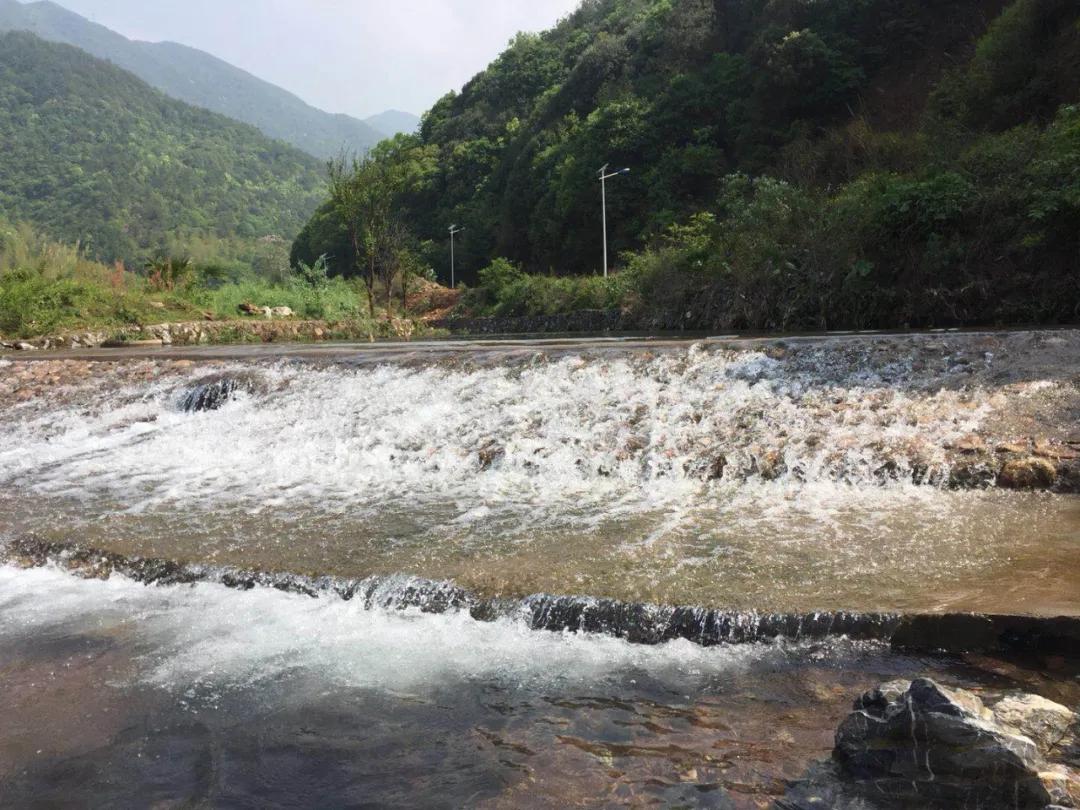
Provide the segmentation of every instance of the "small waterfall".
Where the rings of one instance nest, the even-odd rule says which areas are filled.
[[[155,587],[213,583],[240,590],[269,588],[317,599],[335,598],[360,603],[365,610],[395,612],[414,610],[429,614],[462,613],[481,623],[512,619],[531,630],[609,636],[635,644],[653,646],[681,639],[705,647],[779,641],[798,642],[842,637],[854,640],[888,642],[903,649],[954,652],[1035,650],[1076,655],[1080,652],[1080,618],[1043,619],[1019,616],[981,616],[970,614],[903,615],[892,613],[827,612],[768,614],[622,602],[588,597],[535,595],[520,600],[482,598],[451,583],[400,575],[355,580],[250,571],[202,565],[187,565],[166,560],[136,558],[64,544],[23,537],[0,548],[0,561],[30,567],[57,566],[80,576],[106,579],[114,575]]]

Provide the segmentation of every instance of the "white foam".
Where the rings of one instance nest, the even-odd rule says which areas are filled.
[[[732,499],[770,450],[785,468],[771,495],[787,498],[820,484],[828,488],[878,486],[875,472],[889,459],[908,464],[907,447],[916,443],[929,464],[944,462],[943,445],[976,429],[988,412],[988,395],[942,390],[931,394],[895,387],[905,369],[833,368],[826,353],[820,368],[796,372],[760,354],[697,350],[647,359],[563,360],[522,368],[499,367],[468,371],[388,366],[372,369],[278,367],[268,372],[270,393],[240,397],[217,412],[190,414],[176,410],[176,384],[150,383],[140,392],[126,391],[93,412],[60,406],[41,415],[0,425],[0,484],[43,495],[110,500],[125,509],[246,507],[315,510],[356,516],[376,514],[389,505],[442,505],[465,522],[527,515],[530,521],[585,521]],[[701,468],[721,454],[728,460],[725,482],[703,484]],[[491,445],[501,452],[489,466],[480,463],[480,451]],[[748,503],[763,494],[751,490]]]
[[[54,569],[19,570],[0,566],[0,641],[82,633],[103,633],[122,638],[142,652],[142,677],[147,683],[182,692],[191,688],[248,688],[295,674],[316,676],[323,684],[401,692],[432,689],[473,680],[497,682],[509,687],[566,683],[597,684],[607,677],[642,673],[680,688],[744,666],[766,655],[785,655],[782,647],[757,645],[706,649],[681,640],[657,647],[638,646],[606,636],[531,631],[517,621],[478,622],[461,613],[435,615],[364,610],[359,604],[332,598],[314,599],[263,588],[242,592],[211,584],[180,587],[147,587],[118,576],[105,581],[83,580]]]

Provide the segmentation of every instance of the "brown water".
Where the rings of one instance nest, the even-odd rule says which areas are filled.
[[[536,593],[585,594],[623,600],[770,612],[809,612],[819,610],[1016,613],[1053,616],[1080,613],[1080,498],[1033,494],[986,492],[861,491],[829,487],[812,500],[766,484],[751,498],[744,491],[730,496],[734,504],[600,521],[596,525],[522,526],[492,519],[479,529],[474,524],[454,525],[454,505],[401,512],[389,508],[367,518],[266,510],[254,515],[240,509],[179,515],[162,509],[133,514],[98,502],[92,512],[84,503],[37,499],[29,510],[24,500],[0,497],[14,534],[71,542],[122,554],[281,572],[356,578],[403,573],[434,579],[450,579],[485,596],[525,596]]]

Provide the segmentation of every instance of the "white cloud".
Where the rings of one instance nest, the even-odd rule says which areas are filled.
[[[456,89],[497,56],[515,32],[544,30],[574,9],[581,0],[215,0],[60,0],[60,4],[131,37],[150,40],[170,39],[205,50],[297,94],[322,109],[365,116],[393,107],[420,113],[447,91]]]

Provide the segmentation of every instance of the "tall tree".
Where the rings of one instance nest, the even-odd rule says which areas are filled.
[[[347,229],[357,263],[364,278],[371,319],[375,318],[375,283],[380,250],[388,232],[393,191],[384,163],[369,156],[349,160],[343,155],[328,162],[327,169],[330,201],[335,212]],[[360,260],[366,261],[366,269],[359,266]]]

